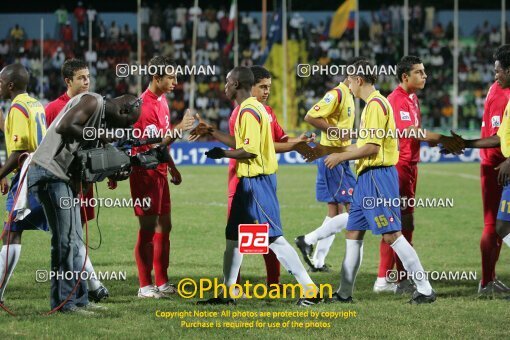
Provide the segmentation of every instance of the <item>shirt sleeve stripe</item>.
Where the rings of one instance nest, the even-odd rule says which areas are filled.
[[[387,109],[383,102],[380,98],[373,98],[369,103],[369,104],[373,101],[374,101],[378,102],[381,106],[383,110],[385,117],[388,114]]]
[[[335,89],[338,95],[338,104],[340,104],[342,100],[342,91],[340,89],[336,88]]]
[[[242,118],[242,116],[245,112],[249,112],[250,113],[256,118],[259,123],[261,122],[261,118],[259,114],[255,110],[248,108],[244,108],[240,113],[240,118]]]
[[[18,109],[20,111],[24,114],[26,118],[29,118],[29,114],[27,110],[21,105],[17,103],[11,106],[11,109],[14,108]]]

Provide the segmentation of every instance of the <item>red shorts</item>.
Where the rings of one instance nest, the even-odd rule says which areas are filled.
[[[408,199],[415,198],[416,189],[418,172],[418,168],[416,164],[409,163],[399,162],[396,167],[398,173],[399,183],[399,189],[400,197],[405,197]],[[406,208],[401,210],[402,215],[410,214],[414,213],[414,206],[406,206]]]
[[[498,166],[496,165],[481,164],[481,181],[482,197],[484,217],[484,223],[486,228],[491,228],[495,233],[495,226],[499,207],[501,198],[502,192],[503,187],[497,183],[498,171],[493,169]]]
[[[139,206],[134,206],[135,215],[138,216],[163,215],[169,214],[171,205],[168,178],[156,170],[138,169],[134,169],[130,176],[130,182],[131,196],[134,202],[137,200],[141,201],[145,198],[150,198],[150,207],[147,208]]]
[[[81,205],[80,210],[81,221],[83,225],[86,221],[94,220],[95,216],[94,204],[90,204],[86,205]],[[84,188],[85,190],[83,194],[83,200],[87,200],[95,198],[94,197],[93,184],[88,184],[88,188]],[[86,220],[85,218],[86,215]]]

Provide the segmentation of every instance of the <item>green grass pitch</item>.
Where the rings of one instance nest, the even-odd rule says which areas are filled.
[[[49,269],[50,253],[50,234],[32,231],[24,233],[21,259],[5,294],[6,304],[19,316],[13,317],[0,311],[0,338],[23,337],[47,338],[90,337],[131,338],[203,338],[212,336],[216,338],[278,338],[285,339],[308,338],[500,338],[508,335],[509,300],[476,300],[477,281],[437,281],[432,283],[438,295],[438,301],[431,305],[412,306],[406,303],[409,297],[376,294],[371,291],[377,272],[379,238],[367,233],[365,238],[364,259],[358,276],[354,297],[357,303],[350,305],[320,305],[307,309],[297,307],[294,300],[240,300],[236,307],[216,306],[195,306],[196,299],[141,300],[136,297],[138,286],[133,250],[139,228],[131,208],[102,209],[99,217],[103,240],[100,249],[89,251],[97,271],[126,271],[127,281],[105,281],[112,297],[103,304],[110,309],[90,318],[60,314],[49,316],[41,315],[49,310],[49,283],[35,283],[35,270]],[[416,210],[415,246],[426,271],[476,271],[478,281],[481,277],[479,241],[483,225],[478,164],[425,164],[419,166],[418,197],[454,198],[454,208],[425,208]],[[183,185],[171,187],[173,230],[171,236],[170,279],[176,283],[183,278],[221,278],[226,213],[227,167],[181,167]],[[278,193],[286,238],[290,241],[321,224],[327,208],[315,201],[315,166],[282,166],[278,173]],[[220,313],[226,310],[260,312],[295,311],[355,311],[357,316],[345,319],[307,318],[206,318],[190,317],[186,321],[239,322],[266,321],[264,328],[183,328],[179,318],[156,318],[156,311],[216,311]],[[338,235],[326,261],[332,268],[331,273],[313,273],[312,277],[316,283],[331,283],[336,290],[345,243],[343,235]],[[262,284],[266,278],[263,260],[259,255],[244,256],[242,269],[243,279]],[[510,283],[510,253],[504,245],[497,269],[499,279]],[[117,191],[108,191],[104,182],[98,185],[100,197],[129,197],[128,182],[121,182]],[[285,321],[305,322],[316,321],[328,323],[330,328],[314,328],[282,327]],[[99,240],[95,222],[89,226],[90,244],[95,247]],[[282,269],[282,282],[294,283],[293,278]],[[278,323],[280,328],[267,328]]]

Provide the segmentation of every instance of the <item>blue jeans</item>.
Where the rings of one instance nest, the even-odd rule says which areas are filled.
[[[75,292],[70,295],[76,285],[77,279],[80,277],[85,259],[79,250],[83,242],[79,206],[73,206],[69,209],[61,208],[61,198],[73,199],[76,195],[72,190],[69,183],[57,177],[47,170],[37,165],[31,164],[27,175],[29,190],[37,199],[43,207],[48,224],[52,233],[51,244],[51,279],[50,302],[52,309],[66,301],[60,310],[64,311],[76,306],[80,307],[88,304],[88,294],[86,280],[81,280]]]

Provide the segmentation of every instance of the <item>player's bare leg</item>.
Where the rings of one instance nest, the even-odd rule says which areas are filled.
[[[20,256],[21,250],[21,241],[22,231],[9,231],[11,232],[4,231],[4,235],[2,239],[3,243],[2,248],[0,252],[0,301],[4,302],[3,297],[4,293],[10,278],[18,262]],[[9,233],[9,239],[7,236]]]

